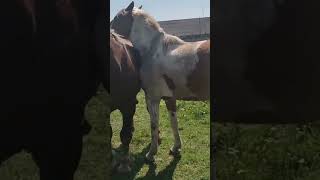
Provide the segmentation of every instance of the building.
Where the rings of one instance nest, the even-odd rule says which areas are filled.
[[[195,18],[187,19],[175,20],[163,21],[159,21],[160,26],[164,29],[164,31],[170,34],[177,36],[186,41],[194,41],[205,40],[210,38],[210,17],[206,17],[202,18]]]

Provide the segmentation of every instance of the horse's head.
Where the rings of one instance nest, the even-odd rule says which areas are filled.
[[[129,37],[131,30],[131,29],[133,22],[133,17],[132,13],[134,6],[134,2],[131,2],[129,6],[126,8],[119,11],[111,22],[110,24],[110,28],[114,29],[117,33],[127,38]]]
[[[128,39],[133,43],[134,47],[138,49],[140,53],[144,54],[144,52],[148,51],[151,45],[153,39],[163,32],[163,31],[156,20],[146,12],[142,10],[142,5],[138,8],[134,6],[134,2],[131,2],[127,8],[120,10],[111,22],[111,28],[114,29],[117,33],[122,35]]]

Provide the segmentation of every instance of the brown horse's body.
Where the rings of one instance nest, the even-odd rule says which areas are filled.
[[[128,104],[136,104],[136,96],[139,91],[141,87],[139,77],[139,55],[137,51],[133,47],[129,40],[124,39],[117,35],[110,33],[110,89],[111,99],[112,105],[111,110],[119,109],[122,106]]]
[[[129,145],[131,141],[134,128],[133,123],[133,118],[135,111],[137,102],[136,97],[137,93],[141,90],[141,85],[139,75],[139,64],[140,58],[139,54],[133,47],[130,41],[127,40],[114,33],[110,33],[110,87],[111,107],[111,111],[119,109],[122,114],[123,118],[123,124],[120,136],[122,144],[127,150],[129,150]],[[129,171],[128,170],[119,170],[122,171]],[[128,151],[125,153],[128,155]],[[129,158],[127,156],[124,158]]]
[[[34,159],[39,167],[41,180],[57,179],[64,180],[71,180],[80,160],[82,148],[82,136],[81,121],[84,114],[84,108],[91,96],[95,94],[98,83],[98,56],[95,50],[97,46],[95,37],[95,26],[97,17],[104,14],[102,7],[107,7],[102,3],[83,0],[73,1],[67,0],[63,1],[55,0],[44,1],[38,0],[13,0],[2,2],[0,9],[0,53],[1,57],[0,68],[0,79],[1,83],[0,98],[3,105],[0,110],[1,117],[0,122],[0,163],[14,154],[24,149],[32,153]],[[101,32],[99,39],[103,38]]]

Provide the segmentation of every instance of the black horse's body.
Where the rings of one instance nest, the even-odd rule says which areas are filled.
[[[0,69],[0,79],[1,83],[0,98],[3,105],[0,109],[0,161],[2,162],[14,154],[24,149],[30,152],[40,169],[40,177],[44,180],[54,179],[65,180],[73,179],[73,175],[78,165],[82,149],[82,128],[81,123],[85,106],[90,98],[94,95],[100,79],[99,56],[96,49],[103,44],[96,42],[98,36],[105,38],[96,28],[104,28],[96,23],[98,16],[103,16],[105,3],[98,1],[93,2],[88,0],[66,1],[51,0],[47,1],[33,0],[17,1],[3,1],[0,8],[1,27],[0,32],[0,52],[1,56]]]
[[[316,120],[320,118],[318,111],[320,103],[319,83],[320,73],[319,53],[315,50],[320,39],[318,31],[318,12],[313,8],[315,1],[302,2],[294,0],[288,1],[268,0],[256,2],[250,1],[239,1],[227,0],[216,5],[216,45],[214,69],[214,91],[216,115],[214,120],[222,122],[231,121],[249,123],[292,123]]]

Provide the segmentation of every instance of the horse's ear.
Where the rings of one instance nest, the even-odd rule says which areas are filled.
[[[134,5],[134,1],[133,0],[125,10],[128,11],[130,11],[130,13],[133,9]]]
[[[138,8],[141,9],[142,9],[142,5]]]

